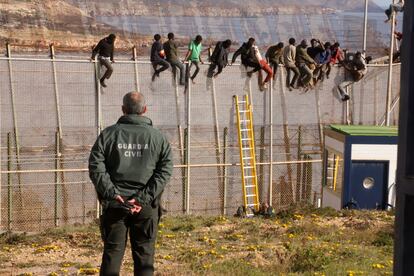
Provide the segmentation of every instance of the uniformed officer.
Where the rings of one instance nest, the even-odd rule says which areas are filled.
[[[122,110],[124,114],[117,123],[103,130],[92,148],[89,160],[89,174],[103,207],[103,214],[101,218],[101,232],[104,243],[104,249],[100,273],[102,275],[119,275],[121,265],[126,245],[128,231],[129,233],[134,263],[134,275],[153,275],[154,269],[154,254],[159,214],[159,201],[164,188],[171,176],[173,166],[171,148],[169,143],[163,134],[152,127],[152,120],[142,115],[147,111],[144,96],[138,92],[131,92],[124,95]]]

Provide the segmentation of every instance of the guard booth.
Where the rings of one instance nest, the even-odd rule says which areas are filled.
[[[395,181],[397,161],[397,147],[398,131],[397,127],[365,126],[331,125],[324,130],[324,162],[322,196],[322,206],[334,208],[338,210],[342,208],[367,209],[386,209],[394,207],[395,197]]]

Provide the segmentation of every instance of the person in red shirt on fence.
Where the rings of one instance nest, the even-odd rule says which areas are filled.
[[[335,64],[340,63],[344,60],[344,53],[342,49],[340,48],[340,44],[337,42],[335,42],[331,47],[331,56],[330,61],[327,65],[326,78],[329,79],[329,77],[331,70],[331,66]]]
[[[267,87],[267,83],[269,82],[273,75],[273,71],[269,65],[263,57],[262,57],[258,48],[256,45],[253,45],[252,48],[254,56],[257,61],[260,65],[261,69],[260,71],[259,69],[258,82],[260,91],[264,91]],[[261,70],[264,70],[267,74],[267,75],[264,81],[262,81],[263,79],[262,71]],[[249,75],[253,73],[254,70],[246,73],[250,74]]]

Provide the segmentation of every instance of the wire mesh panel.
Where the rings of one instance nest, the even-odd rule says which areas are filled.
[[[59,101],[59,107],[61,122],[62,132],[73,131],[82,131],[97,127],[97,109],[94,76],[94,63],[85,63],[55,62],[56,74],[57,91],[52,93],[54,98],[57,93]],[[52,113],[56,117],[56,111]]]
[[[248,94],[252,102],[260,202],[269,202],[279,211],[296,202],[314,203],[320,197],[322,174],[322,134],[324,124],[348,122],[356,124],[380,124],[383,120],[385,109],[387,66],[370,67],[365,78],[349,87],[351,98],[348,108],[338,99],[337,86],[344,78],[344,69],[334,67],[329,78],[318,84],[311,91],[297,90],[290,91],[284,87],[286,71],[279,67],[272,90],[260,91],[256,72],[251,78],[247,77],[245,68],[238,65],[229,66],[215,79],[206,78],[207,65],[202,65],[194,84],[190,83],[188,87],[177,85],[170,68],[152,81],[153,67],[147,62],[120,59],[114,65],[114,73],[104,88],[96,86],[95,64],[82,60],[65,61],[45,59],[43,60],[14,60],[0,59],[1,127],[1,228],[22,231],[35,231],[58,225],[90,222],[97,214],[96,194],[87,172],[88,158],[91,147],[95,141],[99,125],[104,127],[114,124],[122,114],[121,108],[123,94],[139,89],[146,97],[148,110],[146,114],[167,137],[172,146],[175,166],[172,177],[163,194],[162,205],[171,214],[191,213],[200,214],[233,214],[242,203],[241,170],[233,96]],[[392,124],[398,121],[399,65],[394,68]]]

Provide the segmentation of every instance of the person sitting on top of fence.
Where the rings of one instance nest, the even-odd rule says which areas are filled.
[[[287,72],[286,79],[286,87],[290,90],[288,91],[292,91],[292,88],[296,88],[297,79],[299,78],[300,73],[298,68],[297,67],[295,62],[296,58],[296,41],[294,38],[290,38],[289,41],[289,45],[286,46],[283,50],[283,59],[285,67]],[[293,78],[291,80],[291,72],[295,73],[294,74]]]
[[[338,63],[342,63],[342,62],[344,59],[344,51],[340,48],[340,44],[337,42],[336,42],[330,47],[331,55],[330,60],[328,64],[327,65],[326,78],[329,79],[330,74],[332,66]]]
[[[241,63],[245,66],[247,71],[247,67],[251,67],[255,69],[249,72],[248,71],[248,76],[251,77],[252,73],[259,71],[261,68],[260,64],[255,60],[254,54],[252,50],[252,46],[254,45],[255,41],[256,40],[252,37],[248,39],[248,41],[243,43],[242,45],[233,55],[231,64],[233,64],[236,60],[239,55],[241,55]]]
[[[172,68],[174,77],[175,80],[176,76],[177,67],[179,68],[180,74],[179,84],[181,85],[185,85],[185,71],[183,63],[179,60],[178,55],[178,47],[174,39],[174,33],[168,33],[168,41],[163,44],[164,49],[166,57],[166,59],[170,64]]]
[[[154,81],[157,76],[158,78],[160,73],[168,69],[169,68],[169,64],[165,59],[165,53],[163,48],[163,44],[161,42],[161,37],[159,34],[155,34],[154,37],[154,42],[151,48],[151,54],[150,58],[152,65],[154,69],[154,72],[152,76],[152,81]],[[161,68],[156,69],[158,68],[156,67],[161,66]]]
[[[216,42],[217,43],[213,52],[210,58],[211,63],[208,70],[207,77],[210,78],[216,77],[222,72],[223,68],[227,66],[228,62],[228,59],[229,49],[231,45],[231,40],[227,39],[228,40]],[[218,70],[215,74],[215,68],[218,67]]]
[[[338,90],[340,94],[342,101],[346,101],[350,98],[346,91],[346,88],[354,83],[359,81],[366,75],[367,71],[367,63],[364,57],[361,52],[356,52],[352,59],[351,58],[347,59],[343,62],[344,68],[346,69],[345,76],[345,80],[338,85]]]
[[[105,83],[105,79],[109,79],[111,76],[113,72],[113,68],[110,62],[114,63],[114,45],[116,38],[115,34],[111,34],[106,37],[100,40],[98,44],[94,47],[92,52],[91,61],[95,60],[96,55],[98,55],[98,59],[101,65],[102,66],[106,67],[106,70],[104,74],[100,79],[100,84],[104,87],[108,87]]]
[[[275,80],[276,74],[279,64],[283,64],[283,51],[284,45],[282,41],[277,44],[269,47],[266,52],[265,56],[267,61],[271,66],[273,70],[273,80]]]
[[[391,19],[391,17],[393,13],[399,12],[403,12],[404,10],[404,0],[399,0],[399,2],[395,4],[391,4],[388,9],[385,10],[385,15],[386,13],[387,19],[383,22],[388,23]]]
[[[201,58],[202,44],[201,45],[202,40],[202,36],[201,35],[197,35],[194,40],[190,42],[188,47],[188,51],[185,58],[186,61],[189,61],[190,65],[189,64],[188,74],[189,76],[192,65],[195,65],[196,69],[193,74],[190,78],[192,81],[194,85],[195,83],[195,79],[200,70],[199,63],[204,64],[204,63]]]
[[[330,42],[326,42],[323,46],[323,50],[316,55],[314,59],[316,63],[316,68],[313,74],[314,78],[314,83],[316,83],[319,81],[323,81],[325,77],[325,75],[328,69],[331,58],[331,52],[330,48],[331,46]]]
[[[322,42],[318,39],[312,38],[310,42],[311,42],[311,47],[308,47],[307,50],[308,55],[313,59],[317,56],[317,54],[321,53],[324,49]]]
[[[260,53],[259,48],[255,45],[253,45],[252,48],[256,61],[260,64],[261,69],[259,72],[258,80],[259,86],[260,91],[264,91],[267,87],[267,84],[271,79],[273,75],[273,72],[271,68],[264,58],[263,59]],[[263,70],[268,74],[263,82],[263,78],[261,70]],[[253,69],[252,71],[246,73],[251,73],[255,70]]]
[[[308,55],[307,51],[308,43],[305,39],[301,41],[301,42],[296,48],[296,62],[300,71],[301,75],[299,79],[299,84],[305,88],[306,90],[313,87],[313,84],[311,83],[313,76],[313,71],[316,67],[315,68],[316,62]]]

